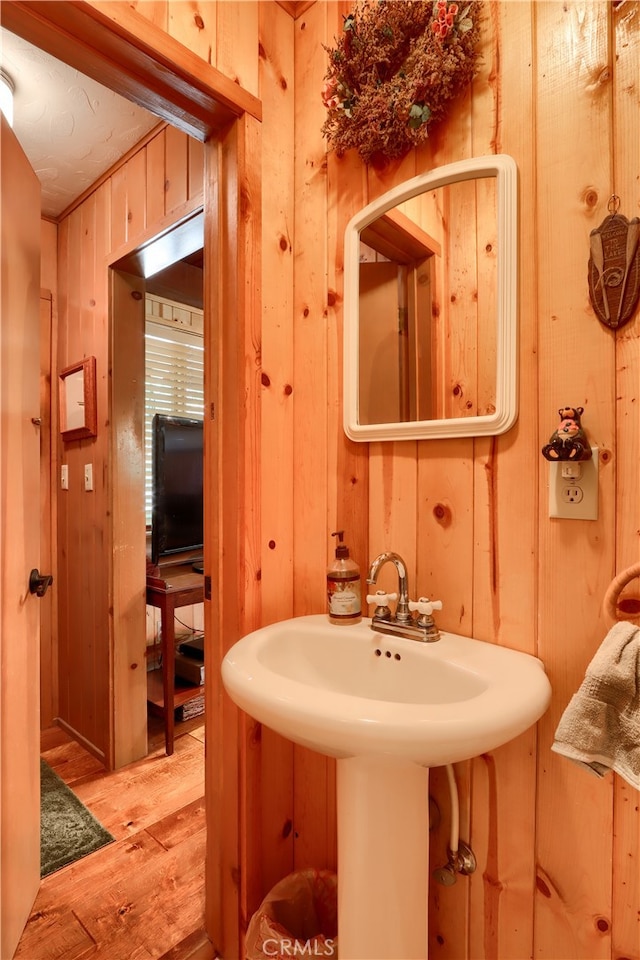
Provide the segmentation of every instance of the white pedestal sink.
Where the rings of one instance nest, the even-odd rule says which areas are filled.
[[[286,620],[251,633],[233,646],[222,662],[222,681],[235,703],[256,719],[295,742],[338,759],[337,792],[338,822],[338,937],[340,960],[424,960],[427,956],[428,836],[428,768],[471,758],[511,740],[537,721],[549,705],[551,690],[542,663],[534,657],[507,648],[444,632],[438,642],[428,644],[372,632],[369,619],[348,628],[331,625],[323,615]]]
[[[424,960],[427,956],[428,850],[429,839],[428,768],[404,760],[369,756],[337,760],[338,836],[338,945],[340,960]]]

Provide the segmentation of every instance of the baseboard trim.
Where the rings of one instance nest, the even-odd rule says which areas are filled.
[[[52,722],[59,726],[74,739],[98,759],[106,766],[107,766],[105,753],[89,740],[81,734],[63,719],[58,717]]]

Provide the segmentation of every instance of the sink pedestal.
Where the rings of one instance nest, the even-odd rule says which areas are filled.
[[[547,709],[552,691],[540,660],[504,646],[444,632],[437,643],[414,642],[395,635],[372,634],[370,619],[345,630],[328,622],[323,614],[288,619],[256,630],[235,643],[222,660],[222,680],[235,703],[253,717],[294,742],[337,759],[338,866],[338,931],[340,960],[427,960],[429,767],[470,759],[510,741],[532,725]]]
[[[338,883],[338,941],[341,960],[427,960],[427,946],[429,833],[428,768],[392,757],[354,757],[337,760]]]

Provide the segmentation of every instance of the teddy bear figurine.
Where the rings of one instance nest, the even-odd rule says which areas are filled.
[[[559,409],[560,423],[550,438],[549,443],[542,448],[542,454],[548,461],[583,461],[591,459],[592,455],[591,447],[587,440],[585,432],[581,425],[581,416],[584,411],[584,407],[564,407]]]

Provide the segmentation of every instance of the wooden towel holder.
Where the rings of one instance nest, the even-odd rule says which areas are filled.
[[[606,592],[603,603],[603,611],[610,620],[633,620],[640,617],[640,598],[632,598],[624,599],[618,607],[618,599],[625,586],[633,579],[640,576],[640,561],[625,570],[612,581]]]

